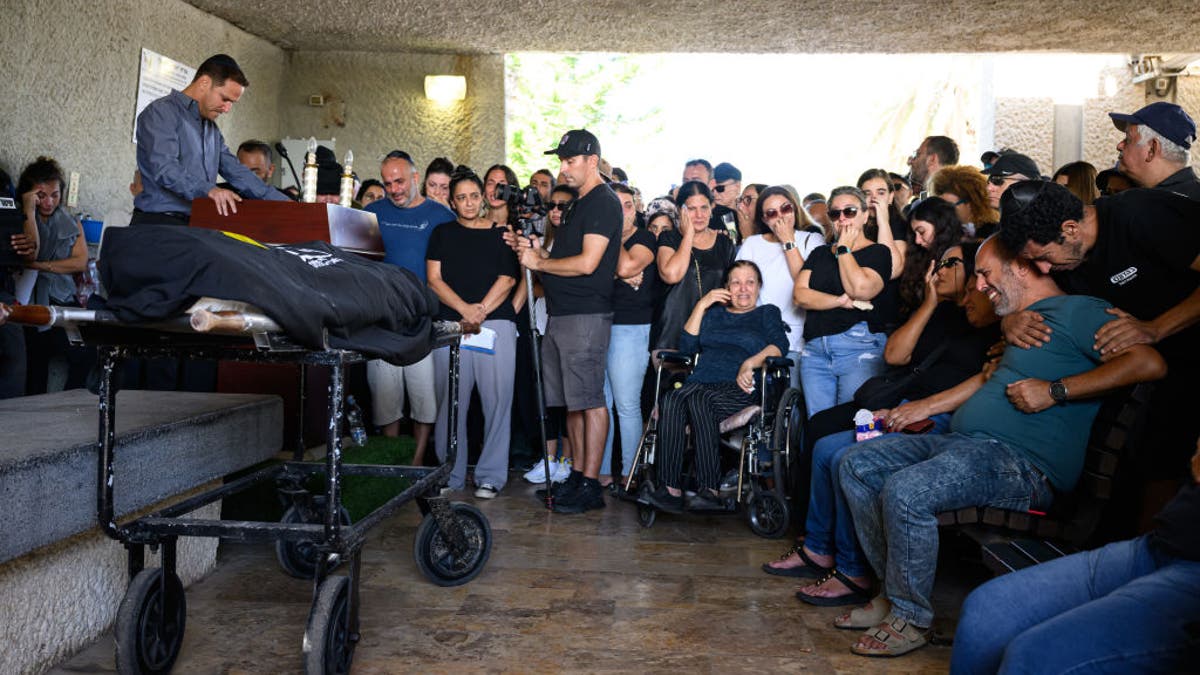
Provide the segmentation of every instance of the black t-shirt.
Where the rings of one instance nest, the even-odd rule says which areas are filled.
[[[1200,254],[1200,202],[1159,189],[1131,189],[1099,200],[1095,203],[1097,222],[1097,240],[1081,265],[1070,272],[1054,275],[1061,287],[1069,293],[1091,295],[1102,298],[1142,320],[1151,320],[1182,301],[1200,286],[1200,274],[1189,267]],[[1181,356],[1194,359],[1196,346],[1200,341],[1200,323],[1165,339],[1158,346],[1173,371],[1172,360]]]
[[[480,229],[468,228],[455,220],[435,227],[430,235],[425,259],[441,262],[441,279],[464,301],[473,305],[483,300],[499,276],[518,277],[520,273],[516,255],[503,239],[504,229],[499,227]],[[509,299],[511,293],[488,315],[488,319],[503,320],[515,320],[515,314]],[[457,320],[461,318],[457,311],[442,303],[437,316],[441,320]]]
[[[644,269],[642,282],[637,290],[621,279],[614,279],[613,302],[613,324],[639,325],[651,323],[656,295],[657,277],[656,265],[652,262]],[[653,255],[656,251],[656,243],[654,235],[644,229],[636,228],[633,233],[623,244],[625,250],[630,251],[636,244],[646,247]]]
[[[1000,339],[999,322],[981,329],[973,327],[966,319],[964,311],[953,302],[943,301],[937,305],[932,316],[916,342],[909,365],[910,369],[919,367],[928,356],[941,345],[945,346],[932,365],[918,374],[905,392],[905,399],[918,400],[949,389],[981,371],[988,349]]]
[[[873,270],[885,281],[883,290],[871,301],[875,309],[866,312],[855,309],[836,308],[828,310],[809,310],[805,316],[804,339],[808,340],[844,332],[857,323],[866,320],[872,332],[882,332],[895,323],[896,303],[894,299],[889,303],[882,298],[887,292],[887,287],[895,284],[889,281],[891,273],[891,250],[882,244],[872,244],[851,254],[861,267]],[[845,293],[840,277],[838,263],[830,246],[820,246],[813,250],[807,258],[802,269],[810,271],[809,287],[814,290],[838,296]]]
[[[571,277],[542,273],[541,277],[550,317],[577,314],[602,314],[612,312],[613,281],[618,260],[623,217],[620,202],[615,193],[607,184],[601,184],[573,203],[564,216],[564,221],[556,233],[550,259],[561,259],[582,254],[585,234],[598,234],[608,239],[608,244],[598,267],[589,275]]]
[[[1200,181],[1192,167],[1188,166],[1181,169],[1159,183],[1154,189],[1165,190],[1182,195],[1194,200],[1200,200]]]
[[[727,237],[717,236],[712,247],[708,249],[699,249],[693,245],[691,254],[692,260],[698,263],[702,272],[709,270],[717,270],[723,273],[734,261],[736,251],[733,242]],[[657,247],[679,250],[682,240],[682,236],[677,230],[671,229],[663,232],[658,236]]]
[[[1181,489],[1174,499],[1165,506],[1155,518],[1157,528],[1151,535],[1151,542],[1172,556],[1193,561],[1200,561],[1200,485],[1193,483]]]

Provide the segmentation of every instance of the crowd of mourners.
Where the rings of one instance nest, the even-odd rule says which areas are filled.
[[[729,162],[687,161],[679,185],[653,198],[601,155],[599,138],[573,129],[546,153],[558,161],[523,181],[502,163],[477,170],[439,158],[424,166],[400,149],[386,155],[376,177],[361,182],[355,201],[378,218],[387,262],[422,279],[440,302],[439,318],[481,325],[461,351],[459,405],[465,413],[475,393],[481,404],[480,451],[472,469],[460,451],[447,488],[490,500],[504,490],[512,469],[551,492],[556,513],[586,513],[625,493],[647,415],[657,404],[661,436],[652,506],[671,512],[717,500],[722,476],[717,421],[754,402],[755,372],[770,357],[790,357],[792,384],[802,392],[811,481],[801,536],[765,573],[803,579],[796,598],[812,605],[852,607],[834,625],[863,631],[851,650],[869,656],[899,656],[927,643],[935,612],[931,599],[938,558],[937,514],[974,505],[1043,513],[1078,484],[1092,423],[1103,399],[1141,382],[1154,382],[1146,434],[1128,468],[1143,489],[1140,505],[1158,518],[1129,539],[1001,577],[975,590],[965,604],[952,655],[954,672],[1059,672],[1086,662],[1113,669],[1173,668],[1200,645],[1200,453],[1190,418],[1200,339],[1200,181],[1187,161],[1196,127],[1183,108],[1158,102],[1131,114],[1110,113],[1120,137],[1113,169],[1073,161],[1047,176],[1028,155],[1012,150],[984,153],[980,167],[963,162],[953,138],[924,138],[901,172],[868,167],[854,184],[819,191],[755,182]],[[61,205],[66,184],[57,162],[41,157],[1,187],[25,212],[24,231],[10,236],[10,269],[38,270],[32,303],[78,306],[89,256],[80,222]],[[405,366],[374,360],[367,365],[371,418],[384,435],[396,436],[406,416],[416,441],[416,463],[447,456],[448,348]],[[0,326],[0,396],[43,393],[55,360],[66,373],[57,386],[79,387],[89,364],[60,332]],[[252,140],[236,152],[248,174],[225,175],[242,197],[264,198],[274,165],[270,146]],[[653,354],[662,349],[700,355],[687,381],[661,398],[649,386]],[[140,185],[154,158],[139,156],[133,218],[188,216],[156,206]],[[548,443],[533,458],[515,451],[516,439],[539,439],[536,384],[544,386]],[[867,408],[886,434],[856,442],[855,411]],[[6,272],[0,295],[0,323],[13,303],[14,278]],[[468,414],[459,415],[458,439],[468,439]],[[540,339],[537,370],[530,341]],[[331,177],[321,193],[337,194]]]

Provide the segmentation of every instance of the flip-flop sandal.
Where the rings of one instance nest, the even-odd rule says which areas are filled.
[[[862,647],[857,643],[851,646],[851,651],[859,655],[875,657],[894,657],[906,654],[928,644],[929,629],[922,629],[890,613],[887,617],[875,627],[864,632],[862,637],[870,637],[884,644],[883,648],[877,649]]]
[[[859,607],[852,610],[847,614],[834,620],[833,625],[837,628],[851,630],[864,630],[874,627],[884,620],[891,612],[890,602],[882,593],[869,600],[872,608]]]
[[[831,607],[866,604],[871,598],[869,590],[855,583],[849,578],[836,569],[832,569],[828,575],[818,581],[817,586],[831,579],[836,579],[850,589],[850,593],[838,596],[816,596],[807,594],[799,590],[795,592],[795,596],[800,600],[808,604],[816,606]]]
[[[803,546],[796,543],[793,547],[780,556],[779,560],[786,560],[793,553],[797,553],[804,565],[788,568],[782,568],[772,567],[770,563],[764,563],[762,567],[763,571],[771,575],[796,578],[821,579],[829,574],[832,568],[819,565],[812,560],[804,551]]]

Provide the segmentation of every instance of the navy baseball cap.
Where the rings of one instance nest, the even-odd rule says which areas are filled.
[[[560,158],[564,158],[582,155],[600,155],[600,146],[597,138],[590,131],[579,129],[569,131],[562,136],[557,146],[545,152],[544,155],[556,155]]]
[[[1185,149],[1189,149],[1196,136],[1196,125],[1190,116],[1178,105],[1161,101],[1146,106],[1132,114],[1108,113],[1116,128],[1124,133],[1129,123],[1146,125],[1165,138]]]
[[[716,182],[720,183],[731,180],[740,182],[742,179],[742,173],[737,167],[727,162],[722,162],[715,167],[713,171],[713,177]]]
[[[1029,179],[1039,179],[1041,175],[1036,163],[1028,156],[1018,153],[1003,153],[995,160],[990,167],[982,171],[985,175],[1006,177],[1016,174],[1022,175]]]

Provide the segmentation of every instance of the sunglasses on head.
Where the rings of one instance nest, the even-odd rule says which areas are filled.
[[[561,210],[565,211],[572,203],[572,201],[552,201],[547,204],[547,209],[551,211],[554,210]]]
[[[934,272],[963,263],[963,259],[956,256],[948,256],[937,263],[934,268]]]
[[[831,221],[839,221],[844,214],[846,218],[851,219],[858,215],[861,210],[860,208],[851,206],[840,209],[829,209],[827,213]]]
[[[786,202],[777,209],[773,208],[763,210],[763,216],[765,220],[772,220],[780,216],[794,213],[795,209],[790,203]]]

